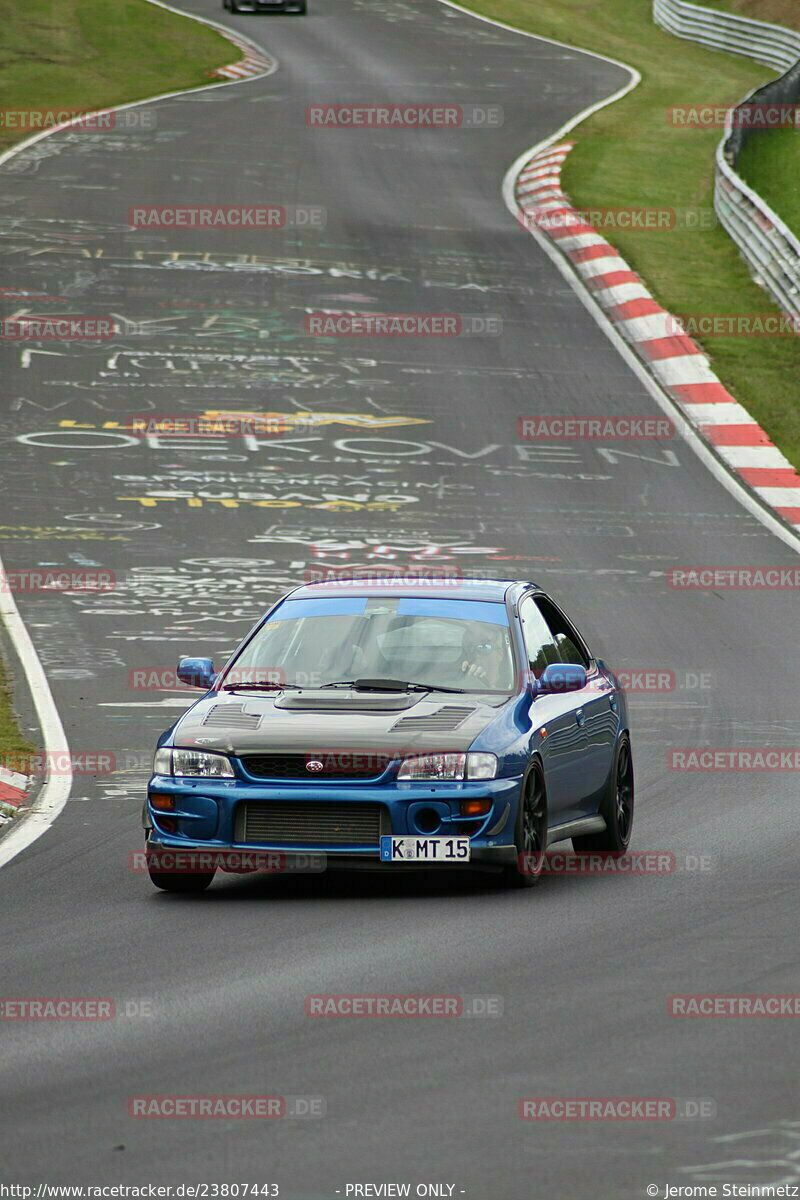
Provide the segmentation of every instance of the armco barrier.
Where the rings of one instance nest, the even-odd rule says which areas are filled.
[[[677,36],[699,42],[711,48],[747,56],[783,72],[780,77],[757,89],[728,113],[724,138],[716,151],[714,206],[720,222],[736,243],[759,284],[767,289],[786,312],[796,313],[800,302],[800,240],[761,197],[743,181],[735,169],[741,149],[757,131],[735,120],[736,111],[746,105],[800,104],[800,32],[706,8],[680,0],[653,0],[653,16],[656,23]]]
[[[699,42],[711,48],[747,56],[781,71],[785,71],[800,58],[800,33],[780,26],[744,18],[714,9],[710,9],[681,0],[653,0],[653,16],[656,23],[676,36]]]

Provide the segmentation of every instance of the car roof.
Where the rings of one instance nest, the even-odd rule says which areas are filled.
[[[369,580],[357,577],[323,580],[301,586],[290,593],[291,599],[319,598],[323,595],[348,596],[385,596],[492,601],[502,602],[510,588],[526,586],[539,589],[528,581],[515,580],[458,578],[454,579],[425,578],[420,567],[420,578],[407,577],[388,572],[385,576],[371,575]]]

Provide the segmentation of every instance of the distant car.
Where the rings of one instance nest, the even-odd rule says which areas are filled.
[[[540,878],[546,846],[571,838],[576,851],[625,852],[630,841],[634,802],[633,761],[625,695],[610,670],[595,657],[560,608],[535,583],[506,581],[355,580],[300,586],[277,603],[248,635],[218,675],[210,658],[184,658],[177,667],[180,680],[207,690],[159,740],[144,810],[148,869],[155,885],[169,891],[199,891],[211,884],[220,857],[238,851],[324,855],[327,866],[381,870],[454,867],[492,871],[510,886],[530,886]]]
[[[223,0],[223,8],[235,13],[278,12],[286,12],[302,15],[307,13],[307,0]]]

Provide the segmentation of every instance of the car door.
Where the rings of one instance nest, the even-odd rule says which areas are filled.
[[[584,793],[584,763],[586,747],[586,737],[580,712],[583,692],[541,694],[532,699],[530,717],[533,726],[531,740],[538,748],[544,767],[548,801],[548,818],[550,826],[565,823],[579,806],[579,799]],[[519,604],[519,616],[530,669],[537,678],[549,664],[562,661],[552,634],[533,596],[525,596]],[[543,737],[536,736],[545,730]]]
[[[562,662],[579,663],[587,669],[587,683],[585,688],[573,694],[579,707],[586,739],[580,788],[575,797],[575,818],[596,812],[599,799],[611,769],[620,721],[616,689],[599,670],[582,638],[558,607],[548,597],[538,596],[535,603],[547,623]]]

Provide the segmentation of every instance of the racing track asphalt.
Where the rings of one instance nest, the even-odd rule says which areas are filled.
[[[671,565],[795,565],[798,558],[716,483],[683,442],[519,445],[518,415],[658,415],[657,407],[554,268],[502,206],[501,176],[516,156],[627,80],[622,68],[559,46],[514,35],[428,0],[314,0],[308,18],[229,18],[280,60],[272,77],[153,105],[156,129],[58,135],[11,160],[0,173],[5,285],[48,295],[31,310],[118,314],[141,325],[109,346],[3,344],[2,549],[7,569],[47,564],[116,570],[114,593],[17,597],[47,672],[74,751],[118,754],[117,774],[76,775],[70,801],[54,827],[0,872],[3,996],[96,996],[152,1003],[153,1015],[90,1024],[2,1022],[3,1181],[78,1183],[280,1182],[282,1195],[328,1197],[351,1182],[443,1182],[469,1198],[642,1197],[648,1184],[677,1184],[725,1179],[763,1183],[796,1176],[797,1051],[788,1020],[677,1020],[666,1016],[669,993],[796,991],[796,774],[674,773],[665,761],[674,746],[800,746],[796,596],[787,591],[676,591],[665,584]],[[442,563],[542,581],[567,607],[593,647],[614,665],[675,670],[674,691],[631,697],[639,798],[633,847],[708,857],[707,868],[658,877],[548,879],[534,892],[504,893],[484,882],[371,878],[219,879],[203,898],[166,897],[130,868],[151,746],[187,697],[176,689],[145,692],[128,684],[131,669],[172,667],[180,653],[225,653],[269,602],[313,565],[413,564],[434,550]],[[164,445],[118,434],[132,414],[242,409],[340,414],[337,422],[293,429],[279,444]],[[303,335],[303,313],[326,305],[386,312],[453,312],[502,318],[502,337],[323,341]],[[503,106],[501,129],[366,132],[307,128],[306,105],[389,100]],[[126,1100],[141,1093],[323,1095],[329,1115],[320,1120],[198,1122],[130,1120]],[[308,1020],[303,998],[322,991],[501,995],[504,1016],[485,1020]],[[182,203],[323,205],[326,228],[268,232],[127,230],[129,206]],[[524,1123],[515,1115],[520,1096],[712,1097],[717,1120],[661,1123]],[[191,0],[188,11],[222,19],[209,0]]]

